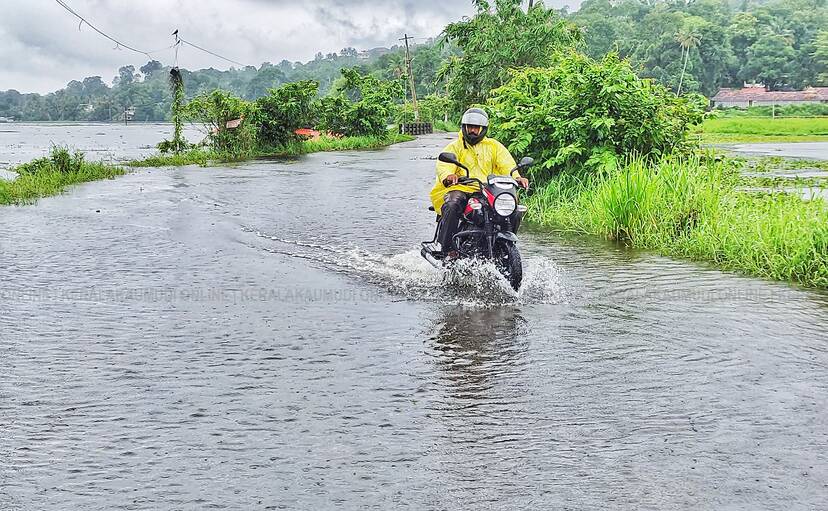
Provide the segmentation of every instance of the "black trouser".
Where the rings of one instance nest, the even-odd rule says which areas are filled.
[[[455,190],[448,192],[445,196],[445,201],[441,209],[441,219],[438,228],[437,240],[440,244],[443,251],[447,251],[457,249],[452,244],[453,237],[459,232],[460,224],[467,203],[470,195],[460,191]],[[512,232],[517,233],[520,223],[522,215],[516,210],[509,218]]]

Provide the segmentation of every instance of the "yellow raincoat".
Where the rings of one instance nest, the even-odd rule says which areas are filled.
[[[442,152],[450,152],[455,154],[460,162],[469,168],[469,177],[479,179],[485,183],[489,174],[508,175],[516,166],[516,162],[505,147],[496,140],[486,137],[474,146],[465,143],[461,131],[457,140],[447,145]],[[453,173],[461,177],[465,177],[465,171],[455,165],[438,161],[436,167],[436,183],[429,196],[438,215],[444,202],[444,197],[447,192],[455,190],[471,193],[478,191],[477,187],[457,185],[446,188],[443,184],[443,180]],[[520,177],[519,173],[515,171],[514,178]]]

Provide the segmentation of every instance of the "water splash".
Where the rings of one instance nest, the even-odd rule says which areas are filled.
[[[560,303],[567,299],[560,271],[554,261],[541,257],[532,257],[524,260],[524,279],[520,290],[516,293],[491,262],[476,260],[462,260],[445,270],[436,269],[422,258],[418,249],[392,255],[377,254],[357,247],[344,247],[287,239],[244,228],[260,237],[289,247],[285,249],[263,248],[274,253],[318,262],[334,270],[358,276],[394,294],[417,300],[450,302],[465,306],[482,307],[510,304],[527,304]]]

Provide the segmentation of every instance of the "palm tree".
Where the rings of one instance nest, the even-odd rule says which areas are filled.
[[[677,92],[677,95],[680,95],[686,70],[688,64],[690,51],[698,46],[701,41],[701,36],[691,28],[686,27],[676,34],[676,40],[679,44],[681,48],[684,60],[683,67]]]

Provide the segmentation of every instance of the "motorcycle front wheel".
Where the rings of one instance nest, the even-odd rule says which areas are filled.
[[[522,282],[523,272],[521,257],[516,245],[512,243],[505,243],[501,242],[496,245],[495,250],[495,263],[500,273],[504,276],[515,291],[518,291]]]

